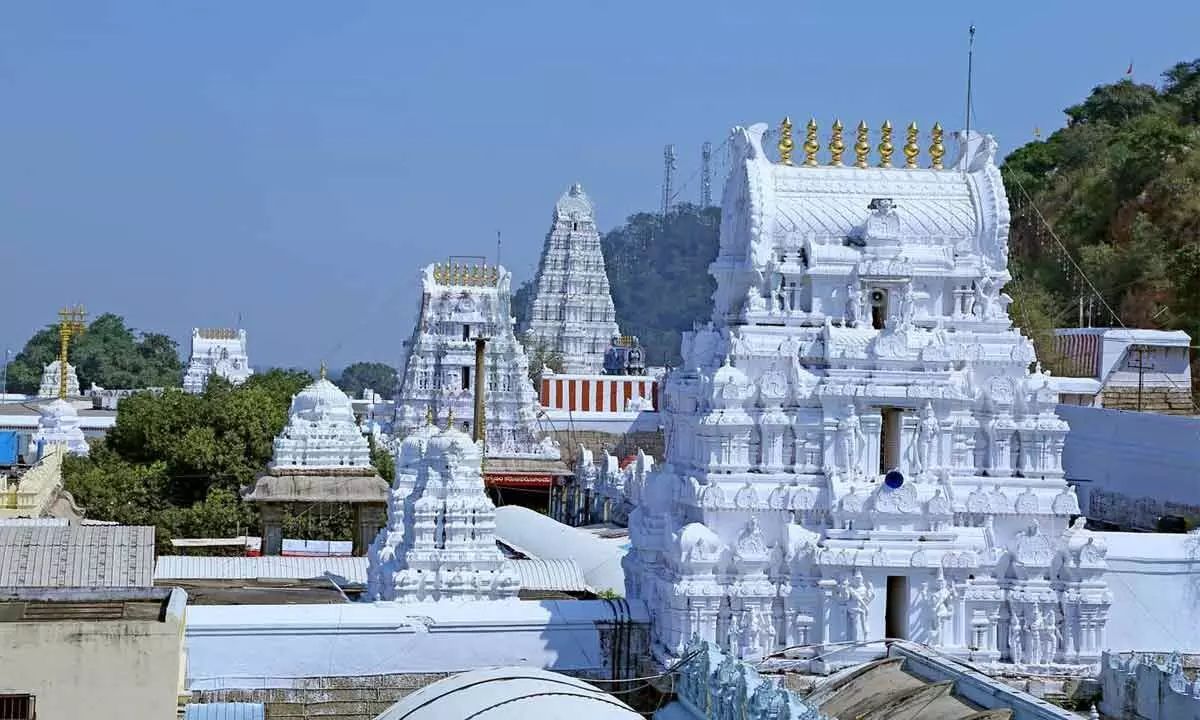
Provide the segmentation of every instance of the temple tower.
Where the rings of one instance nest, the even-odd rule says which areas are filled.
[[[597,374],[603,370],[604,356],[612,338],[619,334],[592,203],[580,184],[575,184],[557,201],[550,231],[547,235],[535,282],[535,292],[528,316],[528,326],[522,330],[548,352],[561,355],[563,362],[562,372],[573,374]]]
[[[482,445],[451,425],[442,430],[434,426],[430,415],[427,424],[408,434],[398,448],[396,478],[389,500],[387,526],[379,532],[368,556],[368,593],[373,600],[409,602],[516,599],[521,582],[514,567],[500,552],[495,540],[495,508],[485,492],[482,470]]]
[[[407,345],[396,406],[394,435],[400,439],[425,425],[427,411],[443,426],[452,419],[456,428],[470,434],[474,429],[476,338],[486,338],[484,363],[486,382],[484,404],[486,457],[537,458],[560,458],[557,446],[548,438],[541,440],[536,418],[540,406],[528,373],[528,360],[513,331],[511,311],[511,273],[499,266],[453,262],[429,265],[423,270],[421,306],[413,334]]]
[[[695,635],[745,657],[766,657],[785,647],[804,646],[788,657],[811,658],[816,671],[880,656],[883,638],[907,638],[980,663],[1012,663],[1036,667],[1092,665],[1099,660],[1110,598],[1104,580],[1104,541],[1084,528],[1075,491],[1064,479],[1061,454],[1068,425],[1056,415],[1057,396],[1036,360],[1033,345],[1011,322],[1007,306],[1009,208],[990,135],[954,133],[953,161],[945,164],[942,129],[933,127],[925,162],[916,125],[910,125],[896,166],[890,122],[879,128],[876,160],[866,123],[845,140],[841,122],[833,124],[825,154],[811,120],[800,146],[787,120],[780,129],[778,162],[768,159],[762,143],[766,125],[733,130],[733,165],[724,189],[718,256],[709,269],[717,283],[712,321],[682,336],[682,366],[668,377],[664,394],[667,458],[644,482],[629,486],[631,551],[625,560],[628,596],[646,600],[652,612],[656,652],[677,658]]]
[[[245,329],[213,328],[194,328],[192,334],[191,353],[183,381],[183,387],[186,392],[197,394],[203,393],[210,375],[216,374],[228,380],[235,385],[240,385],[254,373],[248,361],[246,335]]]

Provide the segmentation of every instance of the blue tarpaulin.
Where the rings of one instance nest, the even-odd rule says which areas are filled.
[[[0,433],[0,466],[10,466],[16,463],[18,456],[18,435],[16,431],[4,431]]]

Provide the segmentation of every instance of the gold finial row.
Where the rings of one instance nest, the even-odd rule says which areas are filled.
[[[197,333],[200,338],[207,339],[236,339],[238,336],[238,332],[236,329],[224,328],[200,328]]]
[[[434,265],[434,280],[438,283],[444,285],[473,286],[494,286],[498,284],[499,274],[499,267],[482,264],[471,265],[458,263],[439,263]]]
[[[854,167],[868,169],[871,147],[869,127],[864,120],[857,125],[853,147],[855,156]],[[842,166],[847,147],[843,138],[844,126],[840,119],[835,119],[831,129],[830,141],[827,147],[830,166]],[[893,126],[890,121],[885,121],[880,128],[880,142],[876,147],[879,157],[878,168],[891,168],[895,147],[893,143]],[[905,160],[904,168],[914,169],[919,167],[920,148],[918,127],[914,121],[907,127],[905,143],[902,148]],[[810,119],[806,125],[804,142],[802,146],[805,155],[803,165],[811,167],[819,164],[817,157],[820,147],[817,135],[818,126],[815,119]],[[792,133],[793,125],[790,117],[785,117],[780,126],[778,147],[781,164],[791,166],[794,146]],[[931,143],[928,149],[931,169],[942,170],[945,151],[943,143],[943,130],[940,123],[935,123],[930,134]]]

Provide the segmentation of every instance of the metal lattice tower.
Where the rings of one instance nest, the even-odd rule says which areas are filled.
[[[700,204],[701,208],[706,208],[712,206],[712,170],[711,166],[712,158],[712,143],[705,141],[702,146],[701,153],[702,157],[700,199]]]
[[[664,224],[670,208],[673,195],[673,187],[674,175],[676,168],[676,149],[674,144],[667,144],[664,150],[664,176],[662,192],[662,203],[661,212]]]

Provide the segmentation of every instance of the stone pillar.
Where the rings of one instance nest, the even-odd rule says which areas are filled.
[[[283,506],[273,503],[267,503],[260,506],[261,534],[261,555],[280,555],[282,551],[282,541],[283,537],[282,522],[284,511]]]
[[[355,530],[352,553],[355,556],[365,556],[379,531],[386,523],[386,506],[382,504],[367,504],[361,503],[354,505],[354,526]]]

